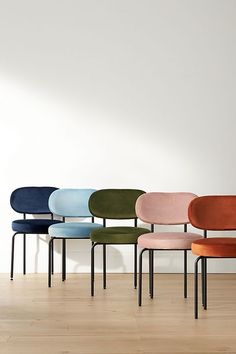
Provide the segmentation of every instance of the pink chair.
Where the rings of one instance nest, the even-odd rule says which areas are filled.
[[[191,201],[197,197],[195,194],[182,192],[178,193],[161,193],[153,192],[141,195],[137,200],[136,205],[136,213],[139,219],[146,223],[151,224],[151,232],[146,234],[141,235],[138,239],[138,245],[143,248],[139,257],[139,293],[138,300],[139,306],[141,306],[142,300],[142,256],[145,251],[149,250],[149,293],[151,298],[153,298],[154,282],[153,276],[154,272],[154,251],[157,250],[180,250],[184,252],[184,297],[187,298],[187,251],[191,249],[191,243],[203,237],[199,234],[187,232],[187,224],[189,223],[188,214],[188,208]],[[163,225],[184,225],[184,232],[154,232],[154,224]]]

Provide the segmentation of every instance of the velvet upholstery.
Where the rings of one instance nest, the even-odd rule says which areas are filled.
[[[52,187],[22,187],[13,191],[10,198],[10,202],[11,206],[15,211],[19,213],[32,214],[46,214],[51,213],[48,206],[48,202],[49,196],[58,188]]]
[[[22,187],[13,191],[10,197],[10,202],[11,206],[15,211],[19,213],[24,214],[24,218],[19,220],[14,220],[12,223],[12,228],[15,233],[12,237],[11,265],[11,280],[13,280],[14,270],[14,260],[15,238],[16,234],[23,234],[23,274],[26,274],[26,234],[48,234],[48,229],[50,225],[60,223],[60,220],[54,220],[46,218],[44,219],[42,215],[40,219],[27,219],[26,214],[51,214],[48,204],[48,200],[50,196],[58,188],[52,187]],[[54,263],[52,261],[51,265]]]
[[[57,224],[61,222],[57,220],[43,219],[21,219],[19,220],[14,220],[12,223],[12,230],[23,234],[48,234],[48,229],[50,225]]]
[[[176,193],[167,193],[153,192],[141,195],[137,200],[136,205],[136,212],[139,218],[143,221],[152,224],[174,225],[181,224],[185,224],[189,223],[188,212],[188,207],[191,201],[197,197],[195,194],[182,192]]]
[[[58,215],[65,217],[79,217],[83,218],[92,217],[92,215],[89,210],[88,203],[90,196],[96,191],[93,189],[60,189],[51,194],[49,201],[49,207],[52,212]],[[59,225],[52,225],[49,229],[49,235],[54,238],[58,237],[59,238],[89,238],[91,230],[103,227],[99,224],[86,222],[64,222]]]
[[[209,230],[236,230],[236,196],[231,196],[228,195],[224,196],[204,196],[197,198],[190,203],[188,213],[191,224],[195,227],[200,229]]]
[[[92,216],[89,210],[88,206],[88,202],[90,195],[96,191],[93,189],[71,189],[59,189],[54,192],[50,195],[49,202],[49,207],[52,213],[62,216],[67,217],[90,217]]]
[[[105,227],[107,228],[103,228],[92,231],[90,235],[91,241],[99,243],[110,244],[108,243],[115,244],[132,244],[136,243],[139,236],[146,233],[150,232],[148,229],[136,227]]]
[[[190,203],[189,210],[188,212],[190,221],[193,226],[200,229],[220,231],[229,230],[236,230],[236,196],[224,195],[220,196],[204,196],[197,198]],[[192,245],[192,252],[197,255],[208,257],[236,257],[236,238],[226,237],[213,237],[195,241]]]
[[[153,192],[141,195],[137,200],[136,205],[136,212],[138,217],[143,221],[151,224],[172,225],[185,224],[189,223],[188,214],[189,203],[197,197],[195,194],[182,192],[176,193],[167,193]],[[185,232],[156,232],[141,235],[138,239],[138,246],[148,249],[169,249],[167,250],[181,249],[186,250],[191,249],[191,243],[196,240],[203,237],[202,235]]]
[[[236,195],[222,195],[216,196],[203,196],[195,199],[190,204],[188,212],[190,221],[192,225],[199,229],[220,231],[229,230],[236,230]],[[195,262],[195,282],[194,297],[195,319],[199,318],[198,317],[198,263],[201,259],[202,265],[202,277],[203,281],[202,286],[203,291],[202,294],[202,303],[205,310],[207,309],[207,259],[212,257],[225,258],[231,257],[236,259],[236,238],[228,237],[213,237],[207,238],[193,242],[191,247],[193,254],[197,255],[198,257]]]
[[[51,261],[52,243],[54,239],[62,239],[62,280],[64,281],[66,278],[66,240],[70,239],[89,239],[91,231],[104,226],[93,222],[94,220],[88,206],[88,202],[90,197],[95,191],[94,189],[68,189],[61,189],[56,191],[50,196],[49,201],[49,207],[52,212],[65,218],[67,217],[84,218],[92,218],[92,222],[70,222],[66,221],[60,224],[56,225],[52,225],[49,229],[49,234],[50,238],[49,245],[49,257],[48,286],[51,287]]]
[[[105,189],[94,192],[89,199],[89,208],[92,214],[97,217],[109,219],[129,219],[136,218],[135,205],[137,198],[141,195],[145,193],[145,192],[141,190],[131,189]]]
[[[188,213],[189,204],[193,199],[197,197],[195,194],[182,192],[174,193],[152,192],[140,196],[136,203],[136,213],[139,219],[147,223],[152,224],[152,229],[154,230],[154,225],[184,225],[184,232],[149,232],[138,237],[138,246],[142,248],[139,258],[139,285],[140,283],[138,303],[140,307],[142,303],[142,254],[148,250],[149,254],[149,293],[151,298],[153,298],[154,266],[154,250],[178,250],[183,251],[184,259],[184,297],[187,298],[187,251],[191,249],[191,245],[194,240],[203,237],[200,235],[187,232],[186,224],[189,224]]]
[[[150,231],[147,229],[137,227],[137,216],[135,210],[135,205],[137,198],[145,192],[141,190],[131,189],[104,189],[93,193],[89,200],[89,207],[92,214],[97,217],[105,219],[135,219],[135,226],[122,226],[106,227],[92,231],[90,235],[91,240],[93,243],[91,250],[91,295],[94,296],[94,285],[95,275],[94,262],[95,264],[94,255],[94,250],[96,246],[102,244],[103,250],[103,288],[106,289],[106,247],[110,244],[130,244],[134,245],[134,287],[137,288],[137,240],[140,235]]]
[[[138,245],[143,248],[151,249],[155,249],[178,250],[176,249],[185,250],[190,250],[192,242],[202,238],[202,235],[196,234],[197,233],[179,232],[162,232],[158,233],[148,233],[143,235],[138,238]]]
[[[221,237],[217,238],[215,237],[213,238],[208,238],[200,240],[195,241],[192,245],[192,251],[195,255],[209,257],[236,257],[236,238],[230,237]]]
[[[90,232],[94,230],[102,227],[102,225],[96,223],[74,222],[68,222],[64,223],[56,224],[50,226],[48,232],[50,236],[50,237],[69,238],[90,238]]]

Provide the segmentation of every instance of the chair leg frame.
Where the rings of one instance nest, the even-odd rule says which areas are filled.
[[[205,310],[207,309],[207,258],[203,257],[201,259],[202,278],[202,305]]]
[[[184,250],[184,298],[187,298],[187,250]]]
[[[151,248],[149,251],[149,294],[151,299],[153,298],[154,292],[154,252]]]
[[[52,263],[53,258],[52,254],[54,238],[52,236],[49,241],[48,250],[48,287],[51,287],[51,282],[52,268],[53,270]]]
[[[66,279],[66,240],[64,237],[62,240],[62,281],[65,281]]]
[[[201,259],[202,277],[202,305],[204,310],[207,310],[207,259],[208,257],[199,256],[195,261],[194,272],[194,315],[195,319],[198,319],[198,264]],[[210,257],[213,258],[215,257]]]
[[[66,279],[66,241],[70,239],[74,239],[78,240],[78,238],[79,237],[72,237],[68,238],[64,237],[51,237],[49,241],[48,263],[48,286],[51,287],[51,276],[53,273],[53,268],[54,258],[53,254],[54,246],[54,240],[62,240],[62,253],[61,251],[62,257],[62,281],[65,281]],[[89,239],[86,237],[82,238],[79,238],[80,239]]]
[[[15,242],[15,236],[20,234],[23,235],[23,273],[25,276],[26,272],[26,235],[25,233],[15,232],[12,237],[12,241],[11,256],[11,264],[10,279],[13,280],[14,272],[14,260]]]
[[[23,234],[23,273],[25,276],[26,272],[26,234]]]
[[[142,304],[142,259],[143,253],[146,251],[150,251],[146,248],[145,248],[143,249],[142,249],[139,255],[139,280],[138,297],[138,305],[141,306]],[[151,257],[149,252],[149,254],[149,267],[150,265],[150,259]],[[149,277],[149,287],[151,287],[151,282]]]
[[[112,244],[105,244],[96,242],[92,242],[91,253],[91,294],[92,298],[94,296],[95,282],[95,247],[99,245],[102,245],[103,247],[103,289],[106,289],[106,246]],[[136,290],[137,286],[137,244],[134,244],[134,287]]]
[[[207,308],[207,257],[205,257],[199,256],[195,261],[195,265],[194,284],[194,315],[196,320],[198,317],[198,264],[201,259],[202,273],[202,305],[205,311]]]
[[[16,235],[23,235],[23,273],[25,276],[26,272],[26,234],[27,233],[15,232],[12,237],[11,257],[11,264],[10,275],[10,279],[13,280],[14,272],[14,262],[15,244],[15,239]],[[52,275],[54,271],[54,265],[53,248],[53,240],[52,243]]]
[[[151,249],[143,248],[139,255],[139,282],[138,301],[138,305],[141,306],[142,304],[142,257],[144,252],[147,251],[149,252],[149,294],[151,299],[153,299],[154,293],[154,251],[172,251],[174,250],[169,250]],[[184,298],[187,298],[187,274],[188,276],[187,269],[187,250],[184,249]],[[206,284],[206,274],[205,277],[205,283],[203,284]]]
[[[138,301],[138,305],[141,306],[142,304],[142,257],[144,252],[147,251],[149,252],[149,295],[151,299],[153,299],[154,293],[154,251],[153,249],[149,249],[145,248],[140,252],[139,257],[139,282]]]
[[[52,258],[51,264],[51,268],[52,266],[51,270],[51,274],[54,274],[54,239],[52,239],[51,248],[51,258],[52,256],[51,260]]]
[[[95,243],[94,243],[91,248],[91,296],[94,296],[94,285],[95,279],[94,264],[94,255],[95,247],[99,244]]]
[[[103,244],[103,289],[106,289],[106,244]]]
[[[198,264],[201,259],[202,273],[202,305],[204,310],[207,310],[207,262],[208,258],[212,259],[217,258],[223,259],[226,258],[233,258],[235,259],[236,257],[230,257],[232,256],[227,257],[208,257],[200,256],[195,260],[194,271],[194,315],[195,319],[198,319]]]
[[[13,280],[14,270],[14,258],[15,242],[15,236],[19,234],[18,232],[17,232],[13,234],[12,239],[11,255],[11,266],[10,275],[10,279]]]
[[[134,289],[137,289],[137,244],[134,244]]]
[[[204,302],[203,304],[204,310],[207,310],[207,258],[205,258],[204,267],[204,271],[201,273],[204,274]]]

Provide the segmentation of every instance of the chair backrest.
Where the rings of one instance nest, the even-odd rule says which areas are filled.
[[[190,203],[193,199],[197,197],[195,194],[182,192],[176,193],[169,193],[151,192],[140,196],[136,203],[136,212],[139,219],[147,223],[153,224],[166,225],[172,225],[185,224],[189,223],[188,212],[188,208]]]
[[[48,206],[48,200],[50,196],[57,188],[53,187],[22,187],[13,191],[10,198],[10,203],[12,208],[17,212],[27,214],[46,214],[51,213]]]
[[[94,216],[106,219],[133,219],[137,218],[135,210],[135,205],[137,198],[141,195],[145,193],[145,192],[141,190],[131,189],[104,189],[95,192],[91,196],[89,200],[89,207],[91,212]]]
[[[189,219],[192,225],[197,228],[205,230],[213,230],[217,231],[230,230],[236,230],[236,195],[228,196],[220,195],[222,196],[205,196],[199,197],[194,200],[190,204],[188,213],[189,215]]]
[[[92,189],[60,189],[51,194],[49,201],[49,209],[55,214],[65,217],[92,217],[88,207],[88,202],[91,195],[96,190]]]

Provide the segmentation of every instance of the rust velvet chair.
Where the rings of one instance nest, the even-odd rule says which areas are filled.
[[[190,222],[195,227],[205,231],[205,238],[206,236],[207,230],[218,231],[236,230],[236,196],[231,196],[205,196],[194,199],[190,204],[188,213]],[[236,238],[232,237],[214,237],[210,238],[206,238],[192,242],[192,252],[198,256],[195,262],[194,308],[195,318],[198,319],[198,264],[199,260],[202,260],[203,270],[203,291],[202,293],[203,297],[202,301],[204,310],[207,310],[207,259],[212,258],[236,258]]]

